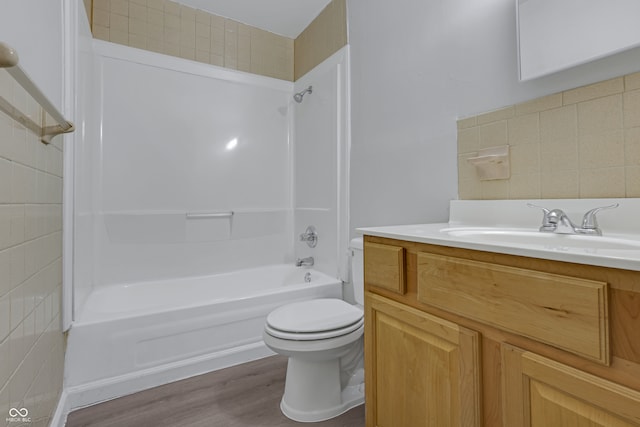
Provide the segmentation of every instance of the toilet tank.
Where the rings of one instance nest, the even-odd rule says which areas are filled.
[[[363,237],[352,239],[350,243],[351,257],[351,278],[354,290],[354,297],[356,302],[362,306],[364,303],[364,270],[363,247]]]

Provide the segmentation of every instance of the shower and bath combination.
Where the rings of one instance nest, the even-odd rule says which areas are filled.
[[[293,95],[294,100],[298,103],[301,103],[305,94],[307,93],[311,94],[312,92],[312,86],[309,86],[309,87],[300,92],[297,93]]]

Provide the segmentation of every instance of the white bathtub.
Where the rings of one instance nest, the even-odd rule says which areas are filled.
[[[69,333],[65,373],[72,408],[84,406],[169,382],[274,354],[264,346],[261,335],[267,314],[279,305],[299,300],[328,297],[342,298],[342,282],[316,271],[285,265],[274,265],[211,276],[108,286],[96,290],[89,296],[83,309]],[[306,273],[310,273],[311,282],[305,282]]]

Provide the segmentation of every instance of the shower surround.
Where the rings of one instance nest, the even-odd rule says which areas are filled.
[[[204,275],[284,261],[291,258],[291,179],[290,108],[293,85],[288,82],[232,71],[107,43],[96,42],[101,105],[100,144],[93,160],[96,167],[94,202],[97,208],[96,227],[97,253],[94,260],[97,286],[178,277]],[[223,213],[234,212],[229,217],[191,218],[189,214]]]
[[[77,148],[75,181],[74,322],[70,331],[66,370],[70,409],[272,354],[261,341],[262,326],[269,311],[282,303],[309,298],[342,297],[342,278],[346,278],[348,230],[346,194],[348,170],[348,46],[343,49],[295,83],[234,71],[96,40],[93,46],[95,59],[88,67],[87,98],[97,120],[85,123],[86,143]],[[311,250],[296,238],[311,223],[318,228],[319,245]],[[303,270],[293,267],[295,257],[316,257],[311,283],[305,283]],[[293,93],[314,84],[314,91],[299,104],[293,100]],[[92,349],[96,351],[87,364],[85,355]],[[92,343],[98,336],[105,348]]]

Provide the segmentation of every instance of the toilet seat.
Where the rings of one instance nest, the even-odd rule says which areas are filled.
[[[265,330],[268,334],[277,338],[290,340],[305,341],[328,339],[348,334],[360,328],[364,324],[363,311],[341,300],[333,298],[331,299],[317,299],[288,304],[277,309],[270,313],[265,326]]]
[[[351,333],[364,325],[364,319],[361,319],[355,323],[344,328],[337,329],[312,333],[302,333],[281,331],[265,324],[265,332],[274,337],[287,340],[305,341],[320,340],[334,338]]]

